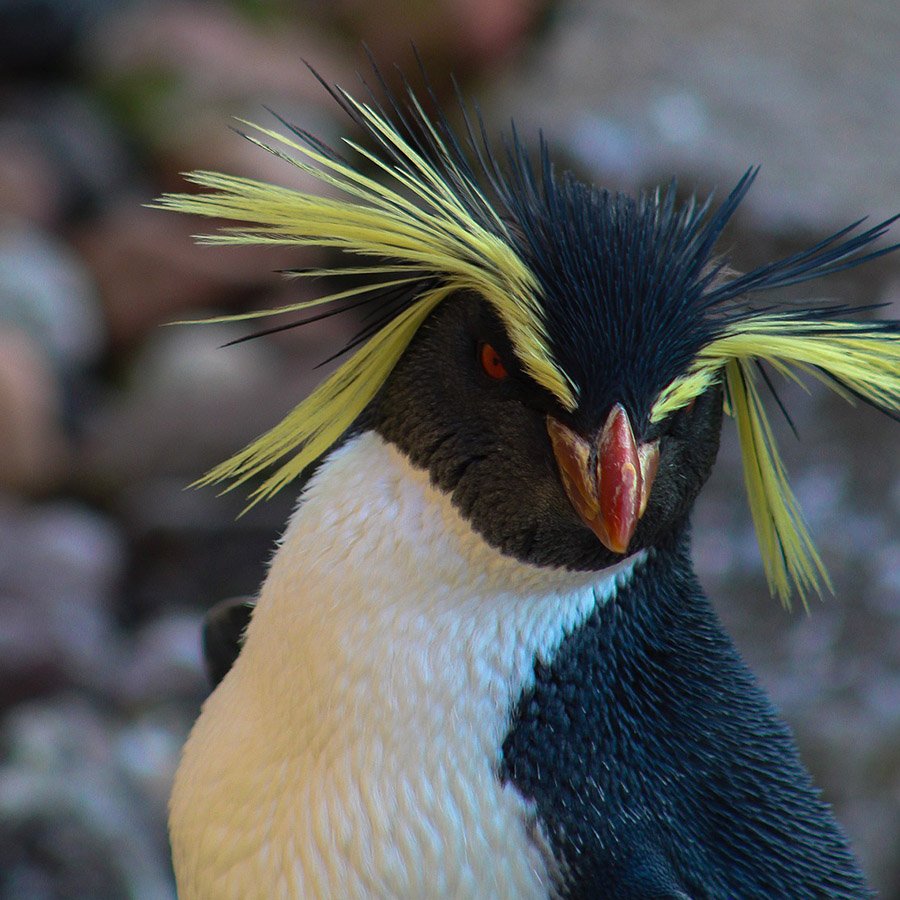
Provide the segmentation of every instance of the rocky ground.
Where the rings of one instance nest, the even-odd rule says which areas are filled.
[[[179,171],[213,168],[286,182],[292,174],[228,130],[232,115],[259,119],[268,105],[332,140],[345,128],[300,62],[304,57],[347,85],[354,82],[364,39],[380,59],[408,61],[413,37],[438,84],[451,68],[501,128],[512,113],[527,133],[542,124],[560,156],[607,186],[629,190],[677,175],[689,188],[729,187],[749,164],[764,164],[747,209],[725,239],[741,267],[796,249],[860,215],[889,216],[900,202],[898,46],[900,12],[884,2],[642,3],[449,0],[394,9],[345,0],[330,3],[13,0],[0,4],[0,671],[0,898],[173,897],[164,820],[166,799],[181,743],[206,691],[197,642],[202,612],[221,597],[254,592],[292,499],[277,499],[238,519],[242,499],[184,486],[291,407],[317,379],[312,367],[351,332],[353,323],[337,322],[221,351],[220,345],[242,331],[234,326],[161,327],[180,317],[287,302],[299,289],[279,281],[272,270],[316,261],[293,252],[196,248],[190,240],[197,224],[144,206],[163,190],[180,189]],[[834,580],[835,596],[789,614],[767,597],[746,505],[734,435],[728,426],[718,468],[697,509],[695,555],[701,575],[738,643],[798,735],[804,753],[884,898],[900,897],[900,433],[888,420],[817,392],[785,392],[802,441],[778,429],[796,489]],[[900,260],[886,260],[793,294],[890,305],[875,315],[899,316]]]

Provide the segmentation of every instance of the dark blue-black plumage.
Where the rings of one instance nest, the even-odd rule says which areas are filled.
[[[656,549],[629,585],[566,640],[549,666],[537,665],[535,688],[519,701],[504,746],[500,774],[534,802],[547,837],[562,866],[561,895],[568,898],[733,900],[737,898],[862,898],[870,895],[846,841],[798,757],[794,742],[723,629],[692,572],[686,530]]]
[[[537,279],[547,334],[554,361],[576,386],[579,401],[575,422],[584,432],[596,427],[613,402],[625,403],[635,427],[647,427],[652,403],[662,389],[687,368],[700,349],[722,334],[727,325],[761,312],[746,301],[751,296],[840,272],[894,251],[899,245],[870,249],[899,216],[860,231],[864,218],[849,224],[813,246],[740,275],[729,271],[726,259],[715,252],[717,242],[749,192],[760,169],[750,167],[715,209],[712,198],[677,203],[675,181],[665,190],[632,197],[598,188],[556,168],[542,134],[534,156],[513,125],[497,151],[477,108],[473,113],[458,92],[457,128],[443,110],[420,62],[424,98],[401,76],[402,90],[392,90],[373,60],[376,89],[365,83],[370,103],[442,180],[447,194],[462,205],[473,222],[510,244]],[[415,285],[369,298],[366,324],[336,356],[354,349],[443,279],[444,273],[437,270]],[[371,124],[348,96],[312,71],[325,89],[371,141],[386,162],[415,182],[421,176],[407,154]],[[769,307],[802,320],[834,320],[859,310],[828,304],[795,309],[776,304]],[[320,154],[346,163],[342,155],[302,128],[279,118],[281,124]],[[260,332],[280,330],[342,311],[338,310]],[[882,322],[872,328],[896,334],[897,322]]]

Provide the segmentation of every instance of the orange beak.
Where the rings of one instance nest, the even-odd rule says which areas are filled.
[[[637,446],[627,413],[620,403],[612,408],[605,424],[592,443],[552,417],[547,417],[547,427],[563,484],[569,499],[582,520],[608,549],[615,553],[624,554],[647,504],[659,462],[659,441],[654,441]]]

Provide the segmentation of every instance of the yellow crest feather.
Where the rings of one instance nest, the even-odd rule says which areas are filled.
[[[295,277],[364,276],[367,283],[281,307],[204,320],[225,321],[275,315],[345,300],[365,302],[380,292],[408,292],[408,303],[280,423],[199,480],[199,485],[230,480],[232,488],[277,465],[276,471],[251,494],[251,504],[278,491],[327,451],[374,399],[426,317],[453,292],[472,291],[484,298],[500,317],[525,372],[570,412],[577,407],[577,387],[551,354],[541,284],[517,251],[506,221],[491,205],[443,117],[434,125],[410,89],[406,108],[422,139],[404,137],[404,112],[396,125],[378,108],[358,101],[338,88],[327,90],[375,142],[377,153],[346,139],[343,143],[375,169],[375,177],[362,173],[313,138],[283,123],[299,139],[248,123],[258,136],[247,138],[335,191],[338,197],[326,197],[218,173],[196,172],[186,177],[207,193],[163,195],[158,207],[241,223],[200,238],[204,243],[309,246],[334,249],[351,255],[350,266],[299,271]],[[897,324],[841,322],[832,310],[755,313],[745,307],[725,308],[735,298],[836,272],[895,249],[859,252],[887,230],[893,219],[854,235],[857,222],[807,250],[739,277],[709,260],[713,245],[756,176],[753,168],[745,174],[715,214],[704,220],[708,203],[674,211],[672,190],[622,226],[646,237],[635,223],[648,209],[656,219],[654,240],[681,258],[676,286],[707,318],[701,328],[706,345],[691,344],[692,363],[659,394],[649,416],[659,423],[724,378],[727,410],[737,421],[746,486],[770,588],[786,602],[793,584],[803,598],[829,581],[792,493],[755,380],[760,363],[795,381],[811,375],[848,400],[859,397],[891,413],[900,412],[900,335]],[[538,196],[538,187],[516,138],[512,149],[516,177],[508,187],[495,163],[484,164],[467,119],[472,150],[496,193],[531,193],[522,210]],[[569,188],[553,187],[552,172],[543,183],[559,201]],[[643,266],[627,277],[643,285]]]
[[[789,484],[756,384],[754,368],[759,361],[767,364],[784,376],[801,383],[801,375],[812,376],[852,403],[855,395],[890,413],[900,412],[900,336],[894,331],[882,331],[874,324],[815,319],[807,320],[791,313],[750,316],[726,326],[722,335],[701,350],[686,374],[672,382],[659,396],[650,418],[657,422],[686,404],[709,387],[724,372],[728,400],[727,409],[737,422],[747,494],[770,588],[787,603],[792,584],[804,601],[808,592],[819,591],[822,582],[830,589],[827,573],[809,535]]]
[[[341,92],[370,129],[406,164],[402,169],[349,141],[344,142],[383,172],[398,190],[372,179],[339,159],[277,132],[246,123],[272,143],[250,137],[254,143],[342,193],[347,199],[332,199],[248,179],[209,172],[194,172],[185,177],[211,193],[163,195],[157,207],[246,223],[199,239],[209,244],[261,244],[326,247],[381,260],[370,267],[357,265],[340,273],[371,275],[370,284],[279,308],[205,320],[228,321],[285,313],[431,279],[438,285],[416,296],[411,307],[386,325],[278,425],[202,478],[199,484],[232,480],[235,487],[297,450],[253,495],[253,503],[278,491],[329,448],[372,400],[428,313],[452,292],[470,290],[486,298],[502,320],[525,371],[569,409],[576,407],[575,387],[554,362],[549,349],[536,279],[515,252],[503,225],[475,182],[465,175],[446,152],[442,161],[453,175],[453,184],[407,142],[381,113]],[[485,228],[469,210],[473,203],[494,229]],[[422,119],[440,149],[442,141],[423,113]],[[315,270],[299,276],[335,274],[335,270]]]

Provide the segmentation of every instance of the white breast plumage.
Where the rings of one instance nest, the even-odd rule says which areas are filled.
[[[600,574],[541,569],[518,562],[490,548],[418,469],[376,435],[365,432],[332,454],[309,484],[271,565],[240,658],[207,702],[187,744],[172,797],[170,826],[181,898],[366,897],[546,897],[551,887],[551,865],[541,847],[527,802],[496,776],[512,706],[531,681],[535,658],[549,661],[565,636],[613,594],[641,560],[638,555]]]

